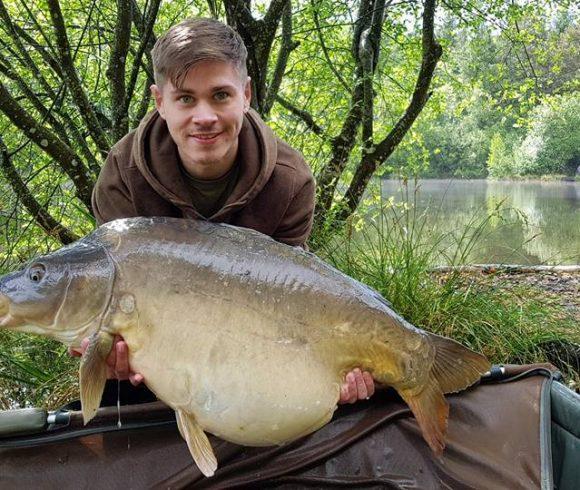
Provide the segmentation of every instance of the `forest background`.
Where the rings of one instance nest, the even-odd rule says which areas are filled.
[[[108,150],[153,107],[148,88],[153,83],[150,51],[156,39],[172,25],[190,16],[216,17],[238,29],[249,50],[248,69],[252,79],[253,105],[278,135],[303,153],[317,177],[317,203],[313,246],[322,253],[329,237],[377,200],[372,188],[378,177],[527,178],[575,178],[580,161],[580,42],[580,10],[575,2],[516,0],[397,0],[204,0],[60,0],[0,0],[0,273],[6,273],[36,255],[71,242],[95,228],[90,207],[90,194]],[[326,256],[338,267],[381,290],[410,321],[460,339],[477,348],[486,348],[493,360],[544,360],[536,345],[557,338],[577,338],[561,334],[561,314],[549,336],[529,333],[530,342],[520,340],[522,324],[547,325],[538,305],[510,303],[512,321],[495,301],[481,294],[464,310],[468,296],[454,279],[438,288],[424,287],[428,260],[412,240],[407,248],[399,242],[385,244],[401,253],[388,264],[362,254],[365,271],[357,270],[351,257]],[[71,369],[64,352],[47,343],[45,357],[41,359],[36,345],[5,336],[0,351],[0,381],[11,378],[25,386],[44,386]],[[484,332],[474,327],[480,319],[513,336],[513,342],[494,331]],[[459,335],[443,326],[463,322],[466,331]],[[418,236],[404,228],[404,241]]]

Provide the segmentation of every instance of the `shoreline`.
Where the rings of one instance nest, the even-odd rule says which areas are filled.
[[[536,288],[545,300],[560,306],[580,324],[580,265],[534,265],[486,264],[474,264],[463,266],[443,266],[431,268],[431,273],[435,275],[444,275],[456,272],[486,286],[501,289],[509,289],[520,286]]]

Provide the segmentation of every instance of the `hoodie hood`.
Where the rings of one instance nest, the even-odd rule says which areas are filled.
[[[166,123],[156,110],[152,110],[142,121],[136,131],[132,151],[132,158],[142,175],[156,192],[182,210],[185,215],[192,214],[200,217],[193,207],[187,186],[179,166],[179,157],[177,147],[170,135]],[[277,141],[273,133],[254,110],[250,109],[245,115],[239,137],[237,163],[240,167],[238,182],[222,208],[208,219],[225,221],[230,214],[250,201],[261,191],[274,171],[277,155]]]

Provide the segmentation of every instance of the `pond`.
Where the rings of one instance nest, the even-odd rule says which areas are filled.
[[[419,180],[416,198],[413,197],[415,185],[409,182],[407,200],[413,202],[419,214],[423,213],[427,222],[435,231],[434,236],[446,235],[445,245],[453,248],[452,235],[459,236],[469,227],[469,223],[481,223],[485,216],[492,215],[482,235],[469,255],[468,263],[541,264],[580,264],[580,182],[550,181],[532,181],[438,180]],[[405,200],[404,187],[399,180],[381,180],[382,198],[393,197],[396,203]],[[438,263],[445,263],[446,259],[440,258]]]

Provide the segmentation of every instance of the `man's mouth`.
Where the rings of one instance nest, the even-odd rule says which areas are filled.
[[[220,132],[215,132],[211,133],[201,133],[191,134],[190,137],[194,139],[196,141],[203,144],[209,144],[215,142],[217,139],[222,133]]]

